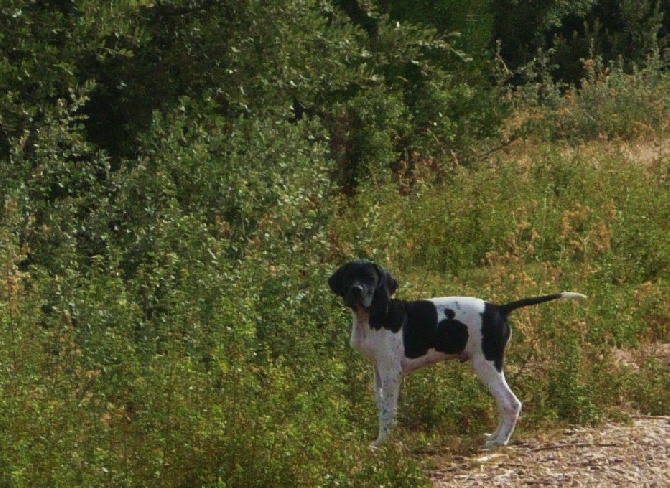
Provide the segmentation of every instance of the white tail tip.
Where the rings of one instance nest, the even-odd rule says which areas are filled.
[[[562,292],[561,294],[561,298],[576,299],[586,299],[589,298],[585,295],[580,293],[572,292]]]

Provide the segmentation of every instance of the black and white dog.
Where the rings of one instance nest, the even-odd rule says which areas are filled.
[[[379,414],[379,434],[372,446],[377,446],[384,442],[391,428],[396,410],[402,376],[422,367],[447,359],[458,359],[471,362],[479,379],[486,385],[496,401],[500,417],[496,430],[487,436],[486,448],[507,444],[516,424],[522,405],[507,384],[503,372],[504,351],[511,334],[507,318],[510,313],[518,308],[561,298],[587,298],[580,293],[566,292],[522,299],[502,305],[495,305],[478,298],[466,297],[449,297],[410,301],[391,299],[398,286],[397,281],[382,267],[367,260],[356,260],[346,264],[333,273],[328,282],[333,292],[344,299],[345,305],[353,310],[353,324],[351,334],[351,346],[371,360],[374,370],[374,388]]]

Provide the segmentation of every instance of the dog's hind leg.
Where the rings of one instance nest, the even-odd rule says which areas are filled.
[[[503,373],[496,370],[492,361],[489,361],[484,358],[473,361],[473,366],[479,379],[485,384],[495,399],[498,409],[500,417],[497,429],[488,438],[484,447],[489,448],[507,444],[513,432],[521,410],[522,405],[507,384]]]

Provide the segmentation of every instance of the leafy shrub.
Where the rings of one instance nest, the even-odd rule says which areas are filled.
[[[549,60],[544,56],[540,56],[525,75],[535,82],[522,86],[518,93],[519,106],[529,113],[521,133],[546,139],[570,141],[574,143],[587,140],[604,139],[630,139],[664,134],[668,113],[667,80],[661,75],[663,63],[658,52],[653,52],[642,66],[629,71],[625,69],[621,61],[613,61],[606,65],[599,56],[584,61],[585,75],[578,87],[551,80]],[[546,106],[549,110],[536,112],[537,106]]]

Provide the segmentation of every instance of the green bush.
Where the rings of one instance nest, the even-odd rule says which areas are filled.
[[[467,454],[496,420],[493,400],[468,369],[456,363],[407,377],[401,402],[398,438],[376,454],[367,449],[377,427],[369,364],[347,345],[351,318],[327,287],[328,275],[347,258],[370,257],[387,266],[401,282],[399,298],[470,294],[498,301],[569,288],[590,295],[589,302],[552,304],[515,313],[507,377],[525,405],[522,436],[539,425],[597,421],[628,408],[659,414],[667,407],[668,376],[649,345],[668,340],[668,163],[659,141],[654,159],[640,165],[620,148],[622,140],[644,143],[663,138],[667,116],[666,79],[658,56],[638,71],[594,61],[582,87],[567,92],[544,72],[500,102],[481,57],[489,24],[473,27],[468,42],[409,20],[414,11],[376,9],[373,4],[308,2],[126,2],[104,7],[94,3],[10,1],[0,9],[0,108],[0,445],[0,486],[322,486],[414,486],[425,484],[426,444]],[[501,116],[512,104],[518,109],[509,125],[528,138],[487,153]],[[615,365],[614,347],[646,360],[635,369]],[[470,42],[478,48],[473,61],[457,50]],[[469,2],[456,12],[463,16],[479,2]]]
[[[669,110],[667,91],[667,78],[661,75],[665,63],[661,58],[659,52],[655,51],[649,54],[645,62],[630,70],[625,68],[622,59],[605,64],[598,56],[583,60],[585,74],[578,87],[551,80],[549,61],[546,55],[539,56],[536,63],[532,64],[525,76],[532,81],[519,89],[515,98],[519,109],[528,114],[519,134],[548,140],[566,140],[576,144],[583,141],[602,139],[607,140],[662,137],[666,129]]]

